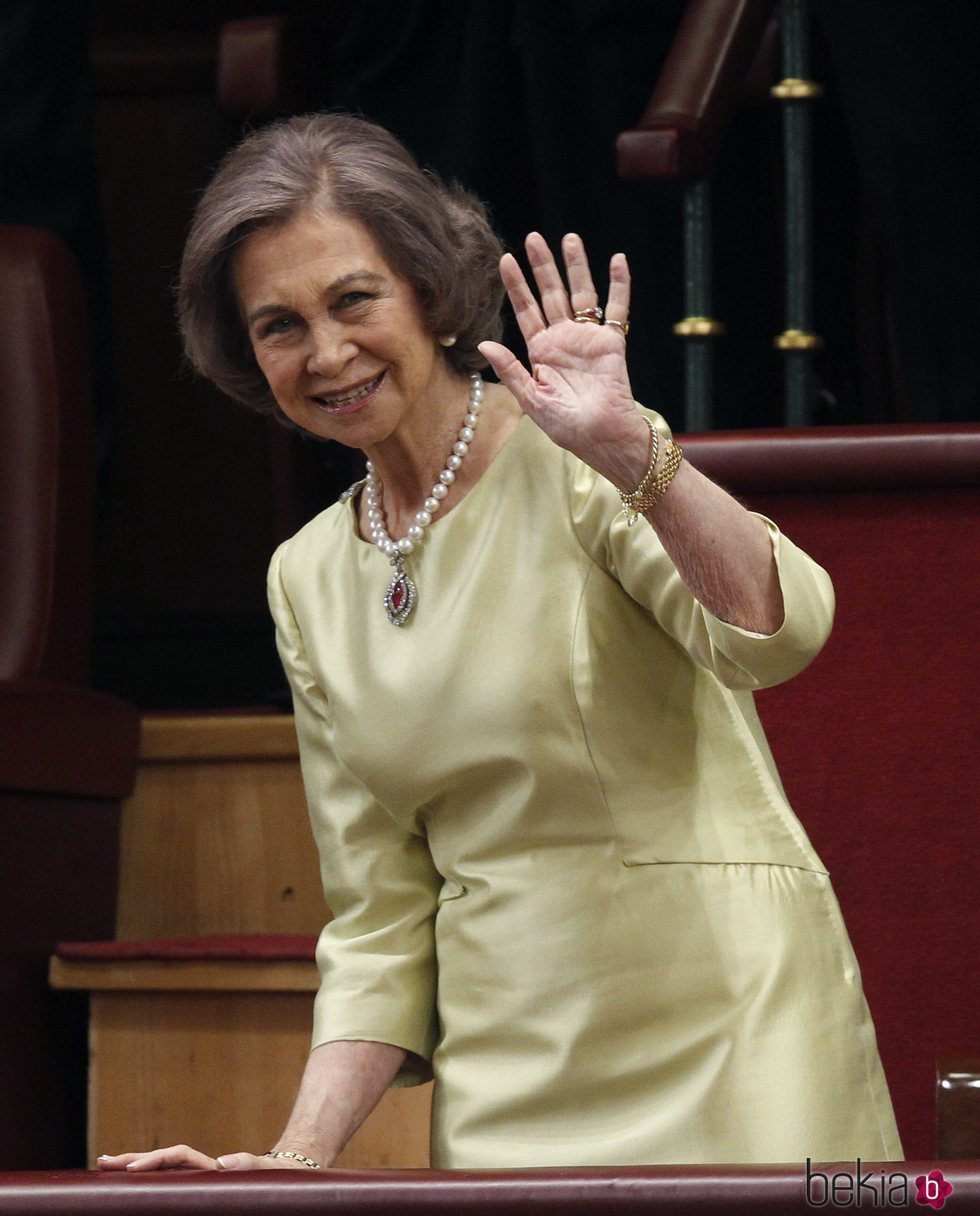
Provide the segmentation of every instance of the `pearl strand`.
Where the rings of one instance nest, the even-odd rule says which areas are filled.
[[[472,375],[470,382],[470,395],[468,409],[456,441],[443,469],[404,537],[394,539],[388,535],[382,504],[382,486],[372,462],[367,461],[365,495],[371,540],[395,563],[405,556],[411,554],[424,538],[425,532],[442,503],[446,498],[474,438],[484,395],[484,384],[479,375]]]

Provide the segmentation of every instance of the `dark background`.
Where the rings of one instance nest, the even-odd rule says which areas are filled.
[[[355,0],[346,5],[249,1],[5,0],[0,24],[0,220],[50,226],[68,239],[82,262],[91,293],[101,474],[95,683],[153,709],[260,704],[277,699],[281,682],[264,604],[264,570],[274,545],[357,476],[357,458],[327,445],[305,443],[234,406],[183,368],[172,313],[172,284],[193,205],[221,154],[258,120],[224,113],[214,91],[222,23],[270,11],[334,15],[334,27],[312,51],[314,86],[305,104],[355,109],[394,128],[428,166],[461,180],[488,201],[500,232],[513,248],[533,226],[555,243],[567,229],[583,233],[598,272],[617,248],[628,253],[636,282],[629,350],[636,394],[683,430],[682,349],[669,330],[681,316],[680,191],[675,186],[618,182],[614,166],[614,135],[638,121],[683,10],[680,0]],[[962,0],[814,0],[814,75],[828,90],[815,106],[817,319],[827,345],[817,362],[816,425],[980,418],[976,284],[980,270],[978,5]],[[781,373],[771,339],[780,329],[780,117],[777,105],[754,103],[737,114],[715,177],[716,313],[728,329],[718,348],[716,422],[725,428],[780,424]]]

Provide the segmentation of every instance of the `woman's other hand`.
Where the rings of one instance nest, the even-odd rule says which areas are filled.
[[[116,1155],[104,1154],[97,1159],[98,1168],[107,1171],[145,1172],[159,1170],[248,1170],[271,1169],[309,1169],[306,1165],[289,1159],[260,1156],[245,1152],[226,1154],[213,1158],[186,1145],[178,1145],[144,1152],[133,1152]]]
[[[583,318],[602,316],[583,241],[575,234],[566,235],[561,245],[568,282],[567,288],[550,249],[541,234],[531,232],[524,245],[539,296],[532,291],[516,259],[508,253],[501,259],[500,272],[527,347],[531,373],[509,349],[495,342],[480,343],[480,351],[521,406],[556,444],[570,451],[623,489],[633,489],[642,475],[648,458],[648,429],[635,404],[627,372],[625,352],[631,281],[625,255],[617,252],[610,261],[610,283],[603,324]]]

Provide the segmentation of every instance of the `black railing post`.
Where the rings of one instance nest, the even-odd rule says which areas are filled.
[[[713,410],[713,342],[724,330],[723,325],[712,319],[712,256],[711,189],[710,180],[706,176],[687,188],[684,195],[684,304],[686,316],[673,327],[674,334],[684,338],[687,344],[685,363],[685,430],[701,431],[711,429]]]
[[[785,200],[785,330],[775,338],[775,346],[784,353],[784,423],[789,426],[802,426],[812,422],[812,355],[823,343],[814,331],[812,269],[813,262],[812,211],[812,139],[810,102],[821,95],[823,89],[808,78],[810,63],[809,15],[807,0],[781,0],[780,17],[784,78],[771,89],[772,95],[783,103],[783,121]]]

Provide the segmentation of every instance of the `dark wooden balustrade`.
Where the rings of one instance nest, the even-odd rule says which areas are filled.
[[[774,5],[773,0],[691,0],[649,102],[636,126],[618,136],[616,150],[619,176],[626,180],[665,180],[692,182],[710,173],[759,51]]]

